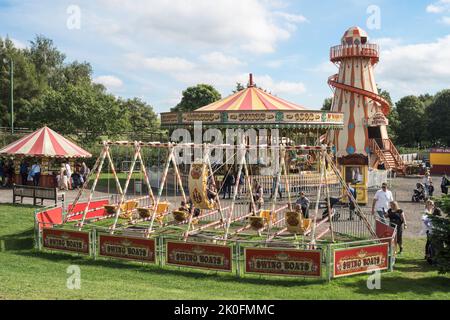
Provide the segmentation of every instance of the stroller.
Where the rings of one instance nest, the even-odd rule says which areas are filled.
[[[416,187],[413,191],[412,202],[415,202],[426,201],[425,188],[425,187],[422,183],[418,183],[417,182]]]
[[[334,206],[339,203],[340,203],[340,198],[330,197],[330,206],[333,213],[334,211],[334,216],[332,217],[332,221],[336,221],[339,220],[340,216],[340,213],[334,209]],[[322,219],[326,219],[329,214],[328,209],[328,207],[326,207],[322,214]]]

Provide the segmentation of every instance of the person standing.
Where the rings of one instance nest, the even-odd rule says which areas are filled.
[[[276,190],[276,184],[278,177],[278,172],[276,172],[273,177],[271,192],[270,198],[272,198],[275,194]],[[281,176],[278,185],[277,191],[278,193],[279,199],[282,199],[281,184]]]
[[[402,253],[403,250],[402,241],[403,226],[406,230],[407,226],[406,219],[404,213],[402,209],[400,209],[398,202],[394,201],[393,200],[390,204],[390,208],[385,215],[385,217],[389,218],[389,223],[390,221],[391,226],[396,227],[397,233],[396,240],[397,244],[400,248],[399,253]]]
[[[310,200],[306,197],[304,192],[303,191],[300,193],[300,197],[296,202],[297,205],[300,205],[302,213],[304,218],[308,219],[309,217],[309,212]]]
[[[81,165],[80,173],[83,179],[83,182],[87,181],[87,178],[89,174],[90,170],[84,161],[83,161]]]
[[[394,199],[392,193],[387,187],[387,183],[382,183],[382,185],[381,189],[377,191],[374,197],[372,205],[372,214],[374,215],[376,211],[380,219],[383,223],[386,223],[385,214],[389,209],[390,207],[390,202],[394,201]]]
[[[232,198],[231,197],[231,194],[232,186],[234,183],[234,175],[230,173],[226,175],[226,176],[223,183],[223,199],[225,199],[227,194],[228,194],[228,199]]]
[[[4,182],[5,173],[4,168],[4,162],[1,158],[0,160],[0,187],[3,186]]]
[[[35,160],[35,162],[32,166],[31,171],[31,175],[33,179],[33,185],[35,186],[39,186],[40,177],[41,173],[41,168],[38,161],[39,160]]]
[[[253,187],[254,185],[253,195],[253,199],[256,206],[257,210],[260,210],[264,202],[263,195],[263,189],[261,185],[259,184],[257,180],[254,180]],[[250,202],[250,212],[253,210],[252,205]]]
[[[424,185],[425,189],[425,196],[428,197],[429,197],[429,186],[430,188],[431,179],[429,171],[426,171],[424,177],[422,179],[422,184]]]
[[[21,181],[22,185],[27,185],[28,177],[28,162],[27,164],[26,160],[23,160],[20,165],[20,169]]]
[[[68,189],[71,190],[72,188],[72,183],[71,179],[72,175],[72,172],[69,161],[67,160],[65,163],[66,175],[67,173],[68,181]]]
[[[423,228],[421,232],[421,234],[426,234],[426,238],[427,238],[425,246],[425,256],[424,260],[431,261],[432,256],[430,248],[431,246],[431,236],[432,230],[431,217],[434,211],[435,207],[434,202],[431,200],[427,200],[425,204],[425,208],[424,213],[422,216]]]
[[[351,198],[349,194],[348,198],[349,204],[349,220],[353,220],[354,215],[356,207],[355,203]],[[347,185],[348,188],[353,198],[356,202],[357,196],[356,188],[352,187],[350,181]]]
[[[445,173],[442,177],[441,184],[441,190],[442,194],[448,195],[448,187],[450,184],[450,180],[448,178],[446,174]]]

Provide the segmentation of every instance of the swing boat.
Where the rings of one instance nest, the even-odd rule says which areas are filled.
[[[303,235],[310,231],[312,223],[312,219],[307,219],[303,218],[303,216],[301,212],[295,211],[289,211],[285,213],[285,220],[288,233],[289,232],[293,234]]]
[[[81,230],[85,222],[92,227],[114,234],[115,230],[123,234],[125,230],[134,232],[139,236],[147,237],[165,233],[177,236],[186,241],[190,237],[198,237],[209,238],[213,241],[222,241],[226,243],[227,239],[259,239],[266,242],[275,241],[297,241],[298,234],[305,242],[323,241],[323,236],[328,229],[333,236],[332,221],[314,221],[314,219],[304,219],[301,214],[292,210],[292,202],[290,191],[302,186],[295,185],[291,187],[287,178],[286,164],[283,158],[287,150],[312,150],[318,154],[322,164],[327,158],[326,147],[322,146],[308,147],[279,145],[280,151],[281,169],[278,174],[275,191],[282,182],[288,195],[285,201],[273,197],[271,208],[255,211],[251,180],[245,157],[234,168],[239,168],[236,175],[244,174],[244,186],[247,192],[239,193],[241,199],[237,199],[238,189],[237,180],[232,193],[233,198],[223,206],[217,193],[211,194],[211,190],[217,190],[215,173],[219,170],[215,167],[213,171],[208,155],[190,165],[188,184],[189,196],[194,208],[201,210],[198,217],[191,216],[190,212],[177,209],[173,201],[180,198],[175,193],[173,198],[167,196],[163,201],[163,189],[167,190],[169,166],[173,164],[174,189],[181,191],[181,200],[188,203],[174,156],[174,148],[185,147],[208,149],[238,147],[227,145],[212,145],[145,143],[137,142],[127,144],[123,141],[120,145],[135,146],[134,161],[139,161],[148,192],[144,197],[124,200],[133,170],[133,162],[123,189],[117,185],[116,202],[102,206],[105,212],[102,216],[86,215],[97,209],[88,209],[83,214],[83,219],[75,226]],[[140,147],[169,148],[169,153],[159,185],[158,194],[153,195],[140,151]],[[112,164],[111,155],[107,154],[110,142],[105,142],[105,149],[97,161],[98,166],[106,158]],[[327,184],[326,179],[329,172],[320,164],[322,178],[317,183],[324,189]],[[339,178],[341,186],[345,190],[345,184],[331,159],[333,175]],[[112,167],[116,185],[120,181]],[[98,176],[99,169],[94,167],[91,172]],[[249,147],[239,149],[245,154]],[[328,222],[331,226],[325,229],[323,224]],[[247,212],[249,203],[254,209]],[[129,221],[118,221],[119,217]],[[95,189],[95,180],[91,192]],[[226,175],[232,170],[230,166]],[[324,197],[329,197],[327,191]],[[65,217],[70,217],[71,211]],[[114,222],[108,225],[109,220]]]

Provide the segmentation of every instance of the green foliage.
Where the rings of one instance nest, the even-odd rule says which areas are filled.
[[[11,39],[0,39],[0,126],[10,126],[10,90],[4,90],[10,87],[10,61],[14,61],[14,98],[15,126],[33,129],[46,125],[59,132],[83,143],[85,147],[89,147],[100,139],[111,138],[124,133],[141,133],[154,131],[159,128],[157,117],[151,106],[136,98],[125,100],[117,98],[107,92],[104,86],[92,82],[92,66],[87,62],[81,62],[77,61],[67,62],[65,54],[59,51],[52,41],[39,34],[26,49],[16,49]]]
[[[428,115],[428,122],[427,126],[430,138],[434,145],[443,146],[450,146],[450,133],[449,129],[450,125],[450,90],[448,89],[442,91],[435,96],[433,100],[429,106],[427,111]]]
[[[332,98],[326,98],[323,103],[321,110],[324,111],[330,111],[332,107]]]
[[[426,140],[426,127],[427,125],[425,113],[425,105],[420,99],[415,96],[406,96],[398,101],[396,104],[396,111],[398,114],[398,118],[400,121],[396,130],[398,134],[397,139],[398,143],[405,146],[418,146]]]
[[[435,201],[436,206],[440,208],[443,212],[445,216],[433,216],[432,219],[433,233],[432,231],[431,239],[433,246],[435,250],[435,261],[439,269],[439,272],[443,274],[450,272],[450,196],[446,195],[448,196],[443,196]]]
[[[234,93],[232,94],[236,93],[245,89],[245,86],[243,85],[239,82],[237,82],[236,85],[235,89],[232,92]]]
[[[200,84],[188,88],[182,92],[182,97],[181,102],[171,109],[172,112],[189,112],[201,107],[205,106],[221,99],[221,95],[213,86],[206,84]]]

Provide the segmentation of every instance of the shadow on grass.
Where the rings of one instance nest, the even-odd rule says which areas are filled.
[[[381,288],[378,290],[369,290],[367,287],[367,278],[354,281],[350,283],[341,283],[340,286],[347,287],[355,293],[360,294],[369,294],[372,296],[391,294],[399,294],[398,298],[402,298],[402,295],[409,293],[425,297],[429,297],[432,293],[449,293],[450,283],[450,278],[443,276],[430,276],[416,279],[403,277],[399,275],[400,276],[387,278],[382,276],[381,279]]]
[[[169,266],[159,267],[159,265],[145,264],[137,262],[133,262],[116,260],[110,260],[102,258],[95,260],[86,256],[77,256],[64,253],[50,252],[45,252],[32,250],[26,251],[19,251],[14,254],[37,259],[43,259],[55,262],[64,262],[70,264],[76,263],[81,266],[85,266],[102,267],[112,269],[140,271],[156,275],[185,277],[192,279],[212,280],[224,283],[238,283],[260,285],[270,285],[288,287],[292,287],[304,285],[323,285],[327,281],[323,279],[309,279],[301,278],[297,279],[289,278],[277,278],[252,276],[236,277],[234,273],[226,273],[210,271],[206,271],[175,267]]]
[[[5,235],[0,237],[1,251],[22,250],[26,250],[34,248],[34,229],[30,228],[21,232],[9,235]]]

